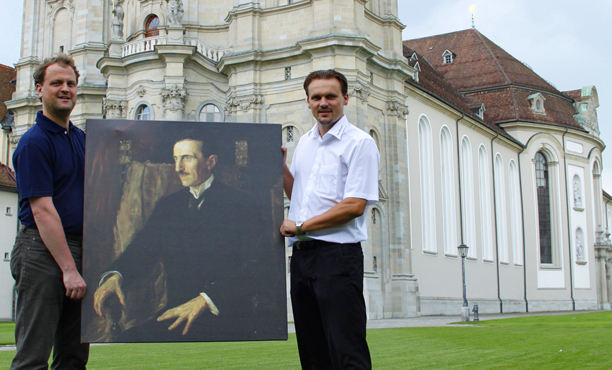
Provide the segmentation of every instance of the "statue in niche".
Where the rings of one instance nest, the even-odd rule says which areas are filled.
[[[574,206],[581,206],[582,204],[581,194],[579,181],[577,180],[575,180],[573,184],[573,190],[574,202]]]
[[[167,5],[167,9],[168,25],[180,25],[183,17],[184,11],[183,7],[182,0],[167,0],[168,4]]]
[[[581,242],[580,234],[577,233],[576,238],[576,259],[579,261],[583,261],[584,259],[584,253],[583,246]]]
[[[112,39],[123,39],[123,29],[124,21],[123,23],[124,16],[124,12],[121,5],[121,0],[114,0],[114,9],[112,10],[113,18],[111,25],[112,31]]]

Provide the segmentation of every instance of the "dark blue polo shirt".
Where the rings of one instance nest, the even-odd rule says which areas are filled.
[[[16,174],[17,186],[21,198],[20,203],[19,219],[25,227],[37,228],[32,213],[29,198],[51,196],[55,207],[60,217],[65,233],[82,235],[83,221],[85,133],[70,122],[68,131],[45,116],[39,110],[36,120],[36,124],[23,135],[13,155],[13,163]]]

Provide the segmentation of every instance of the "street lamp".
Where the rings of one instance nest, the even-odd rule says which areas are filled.
[[[465,257],[467,256],[469,247],[463,244],[458,247],[459,253],[462,259],[462,270],[463,292],[463,305],[461,313],[461,322],[469,322],[469,316],[470,316],[468,304],[466,296],[465,270]]]

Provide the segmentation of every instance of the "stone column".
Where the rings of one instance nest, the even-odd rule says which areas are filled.
[[[610,302],[610,298],[608,295],[608,281],[607,277],[608,273],[608,266],[607,266],[612,259],[612,246],[607,245],[595,244],[594,248],[595,250],[595,255],[597,263],[597,286],[598,290],[597,294],[598,308],[601,310],[609,310],[611,307]]]

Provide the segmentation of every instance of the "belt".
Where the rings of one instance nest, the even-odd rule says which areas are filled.
[[[339,243],[313,239],[311,240],[303,241],[299,241],[293,244],[293,247],[302,250],[308,250],[316,248],[337,245],[351,245],[360,246],[360,243]]]
[[[36,228],[28,227],[22,225],[20,229],[20,233],[22,233],[27,236],[41,237],[40,236],[39,232]],[[65,233],[65,235],[66,239],[71,241],[82,242],[82,235],[71,234],[69,233]]]

